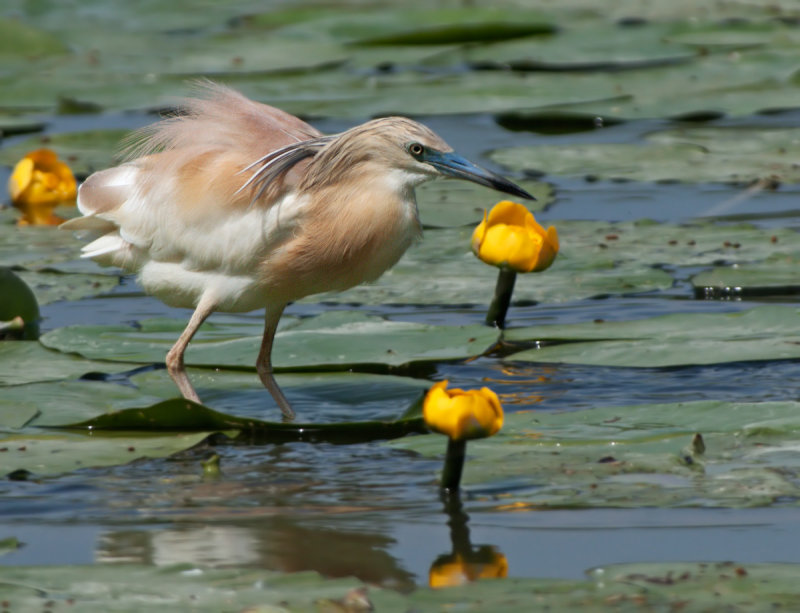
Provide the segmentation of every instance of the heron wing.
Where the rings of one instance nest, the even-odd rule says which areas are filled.
[[[328,138],[304,121],[277,108],[255,102],[224,86],[205,82],[200,85],[203,95],[186,101],[183,112],[134,133],[127,143],[127,163],[92,174],[79,189],[78,206],[84,216],[64,225],[66,229],[81,230],[94,241],[83,248],[84,255],[100,262],[135,269],[146,259],[179,261],[191,255],[193,241],[203,241],[202,235],[219,235],[222,226],[247,218],[249,223],[258,222],[257,215],[284,201],[298,183],[309,160]],[[214,260],[202,265],[215,266]]]

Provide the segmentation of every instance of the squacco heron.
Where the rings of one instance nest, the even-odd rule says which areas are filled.
[[[142,289],[171,306],[194,308],[193,316],[165,358],[168,372],[185,398],[200,402],[184,367],[184,352],[195,333],[212,312],[245,312],[265,307],[265,328],[255,368],[287,421],[295,414],[273,376],[271,353],[277,325],[286,304],[310,294],[344,289],[375,279],[392,266],[422,233],[413,188],[438,176],[461,178],[523,198],[533,197],[510,181],[459,156],[442,139],[424,125],[400,116],[376,119],[335,135],[325,135],[300,119],[271,106],[257,103],[230,89],[208,83],[202,96],[186,101],[184,112],[140,131],[126,163],[92,174],[80,187],[77,204],[82,215],[62,227],[85,231],[93,240],[82,249],[82,257],[137,273]]]

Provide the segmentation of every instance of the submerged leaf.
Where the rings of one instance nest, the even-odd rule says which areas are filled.
[[[220,413],[202,405],[181,398],[164,401],[148,407],[134,408],[108,413],[86,421],[64,425],[62,429],[98,431],[149,431],[158,432],[170,430],[184,432],[237,431],[244,440],[257,441],[261,444],[294,441],[302,441],[348,443],[397,438],[410,433],[419,433],[427,431],[421,418],[404,418],[394,421],[372,421],[341,423],[299,423],[267,422],[252,418],[244,418]]]

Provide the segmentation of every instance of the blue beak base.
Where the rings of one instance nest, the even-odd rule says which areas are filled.
[[[533,196],[512,182],[497,174],[481,167],[454,152],[441,152],[433,150],[427,150],[423,161],[431,165],[445,175],[474,182],[507,194],[531,200],[537,200]]]

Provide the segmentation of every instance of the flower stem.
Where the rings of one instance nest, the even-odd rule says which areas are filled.
[[[466,440],[455,440],[448,437],[448,443],[442,475],[441,489],[451,494],[458,491],[465,461]]]
[[[509,269],[501,268],[499,272],[494,297],[490,306],[485,320],[486,324],[502,329],[505,327],[505,319],[510,303],[514,287],[517,274],[515,271]]]

